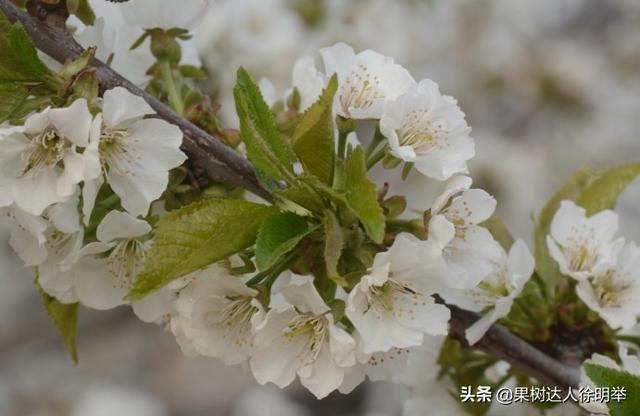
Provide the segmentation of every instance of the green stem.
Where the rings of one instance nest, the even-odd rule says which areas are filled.
[[[368,159],[373,152],[378,146],[381,142],[385,140],[385,138],[382,134],[379,129],[377,126],[374,134],[372,138],[365,151],[365,157]]]
[[[385,157],[387,153],[387,147],[386,145],[367,160],[367,170],[369,170]]]
[[[173,76],[171,67],[169,61],[166,60],[159,63],[162,77],[164,84],[167,89],[168,93],[169,102],[171,106],[178,114],[182,114],[184,111],[184,104],[177,87]]]
[[[339,132],[338,143],[338,149],[337,151],[338,159],[345,160],[346,145],[348,133],[344,132]]]

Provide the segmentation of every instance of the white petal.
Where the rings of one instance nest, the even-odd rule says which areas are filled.
[[[344,369],[336,365],[328,348],[325,345],[321,350],[319,355],[313,365],[310,377],[300,377],[301,384],[305,386],[311,393],[315,395],[317,399],[321,399],[325,397],[330,393],[338,388],[342,384],[344,377]]]
[[[20,258],[25,264],[25,266],[35,266],[43,263],[47,256],[47,251],[44,244],[39,243],[37,238],[23,228],[14,224],[9,241],[10,245]]]
[[[104,122],[108,129],[116,129],[126,127],[135,120],[141,119],[146,115],[155,114],[155,112],[142,97],[133,94],[123,87],[117,87],[105,92],[103,100],[103,112]]]
[[[452,197],[465,191],[469,190],[472,184],[472,179],[467,176],[456,176],[451,179],[447,184],[442,194],[436,199],[431,208],[431,214],[434,215],[441,212],[450,199]]]
[[[99,175],[96,179],[87,181],[85,181],[82,190],[82,203],[83,225],[88,226],[91,218],[91,214],[95,206],[97,195],[104,182],[104,179],[102,175]]]
[[[151,231],[151,227],[146,221],[135,218],[126,212],[114,211],[110,211],[97,227],[97,237],[100,242],[111,242],[120,239],[126,239],[140,237],[147,234]]]
[[[289,285],[282,289],[282,293],[287,302],[296,307],[300,312],[304,313],[311,312],[317,315],[323,314],[331,309],[329,308],[318,293],[313,283],[313,279],[308,276],[296,276]]]
[[[76,293],[81,303],[88,307],[100,310],[106,310],[127,303],[123,298],[128,291],[128,288],[118,284],[117,280],[109,271],[107,265],[103,262],[89,257],[85,257],[79,261],[77,265],[74,269]]]
[[[89,111],[86,100],[83,97],[74,101],[68,108],[59,108],[50,110],[49,115],[51,122],[60,133],[76,145],[83,147],[88,146],[89,135],[92,119],[91,113]]]

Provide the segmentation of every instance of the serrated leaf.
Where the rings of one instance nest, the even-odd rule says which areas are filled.
[[[77,10],[73,14],[86,25],[93,25],[95,21],[96,16],[88,0],[79,0],[78,3]]]
[[[607,403],[611,416],[636,416],[640,407],[640,377],[629,373],[625,371],[621,371],[599,365],[587,363],[583,366],[587,375],[597,387],[608,387],[611,389],[617,387],[625,387],[625,397],[623,401],[611,400]]]
[[[290,201],[311,212],[317,213],[321,213],[324,207],[323,199],[316,193],[311,190],[309,186],[305,186],[305,184],[299,182],[293,184],[285,189],[279,189],[272,191],[275,195],[287,201]]]
[[[576,201],[577,204],[585,208],[589,216],[606,209],[613,209],[619,196],[624,190],[640,173],[640,162],[636,162],[616,167],[612,169],[602,172],[585,187]]]
[[[18,22],[12,25],[4,14],[0,12],[0,83],[9,82],[22,82],[27,83],[48,82],[52,79],[50,71],[38,58],[36,49],[22,26]]]
[[[305,172],[316,176],[326,184],[332,184],[333,178],[335,151],[335,145],[333,115],[333,100],[337,87],[337,76],[334,74],[320,97],[304,114],[292,137],[293,149],[304,168]]]
[[[73,362],[77,364],[78,360],[78,356],[76,344],[77,320],[79,303],[68,304],[64,304],[47,294],[41,287],[36,278],[35,284],[42,301],[44,307],[47,313],[54,323],[57,328],[70,355]]]
[[[266,270],[273,266],[280,258],[288,253],[296,247],[301,240],[311,232],[314,228],[307,223],[306,219],[292,213],[278,213],[267,218],[260,227],[256,241],[255,253],[257,266],[260,271]]]
[[[255,241],[259,227],[266,218],[276,212],[276,208],[242,200],[206,199],[192,204],[180,209],[173,211],[160,221],[156,230],[153,244],[147,255],[144,266],[128,296],[132,300],[139,299],[160,288],[177,278],[210,265],[252,245]]]
[[[559,270],[557,263],[551,257],[547,249],[546,237],[550,230],[550,224],[562,200],[575,200],[587,185],[593,176],[593,172],[588,170],[579,170],[574,174],[570,180],[566,183],[553,195],[542,209],[538,217],[536,229],[534,235],[535,268],[538,274],[545,283],[548,290],[548,295],[553,296],[556,294],[555,287],[563,278]]]
[[[286,179],[289,174],[293,175],[293,163],[292,150],[289,145],[283,138],[279,132],[272,113],[262,96],[258,87],[242,67],[237,71],[237,81],[234,92],[237,113],[240,121],[240,135],[246,146],[248,157],[257,168],[276,180]]]
[[[346,169],[346,200],[349,207],[359,219],[370,238],[378,244],[382,243],[385,232],[385,218],[382,207],[378,204],[375,186],[368,178],[364,152],[359,145],[349,156]]]
[[[348,282],[339,274],[337,269],[344,245],[343,233],[339,223],[333,212],[327,210],[323,218],[324,244],[324,258],[328,277],[342,287],[348,287]]]
[[[27,89],[20,83],[6,83],[4,84],[0,84],[0,123],[1,123],[11,118],[14,113],[20,108],[28,97],[29,94]]]

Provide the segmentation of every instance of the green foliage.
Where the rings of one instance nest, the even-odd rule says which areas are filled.
[[[331,211],[327,210],[323,218],[324,244],[324,260],[325,260],[327,276],[336,283],[343,287],[348,287],[348,283],[338,272],[338,263],[340,259],[344,245],[343,233],[337,218],[335,216]]]
[[[4,14],[0,14],[0,83],[10,83],[14,82],[29,83],[46,83],[51,82],[53,78],[52,74],[46,66],[38,58],[36,49],[22,26],[17,23],[12,25]]]
[[[63,304],[56,299],[48,295],[41,287],[36,278],[36,288],[41,297],[44,308],[54,323],[61,335],[64,343],[70,354],[71,358],[74,363],[78,363],[78,355],[76,345],[76,336],[78,309],[79,303],[67,304]]]
[[[155,232],[154,243],[148,254],[144,266],[128,296],[129,299],[139,299],[160,288],[175,279],[210,265],[252,245],[255,241],[259,227],[265,219],[276,212],[276,208],[241,200],[207,199],[195,203],[170,213],[160,221]]]
[[[278,190],[274,190],[274,194],[286,201],[290,201],[314,213],[321,213],[324,207],[323,199],[307,185],[301,182],[297,182],[284,189]]]
[[[335,143],[332,105],[337,86],[337,78],[335,74],[330,80],[328,85],[320,97],[304,114],[292,138],[293,148],[306,172],[316,176],[326,184],[331,185],[333,180],[333,176],[335,152]]]
[[[625,371],[621,371],[586,362],[583,366],[587,375],[597,387],[624,387],[626,390],[626,399],[621,401],[611,400],[608,404],[609,409],[612,416],[633,416],[637,415],[640,408],[640,377],[631,374]]]
[[[585,208],[589,216],[606,209],[613,209],[619,196],[624,190],[640,173],[640,162],[623,165],[603,172],[586,186],[575,202]]]
[[[292,213],[277,213],[267,218],[260,227],[257,235],[255,253],[257,266],[260,271],[264,271],[276,264],[278,260],[296,247],[301,240],[313,230],[304,218]]]
[[[285,141],[278,131],[273,115],[263,98],[258,87],[253,81],[247,72],[241,67],[237,74],[237,81],[234,91],[237,112],[240,122],[240,135],[246,146],[248,157],[259,170],[276,180],[291,179],[293,172],[293,156],[289,143]]]
[[[0,122],[11,118],[23,104],[28,97],[29,94],[27,89],[20,83],[13,82],[11,83],[4,83],[0,84]]]
[[[371,239],[378,244],[382,243],[385,232],[385,219],[382,208],[378,203],[376,191],[374,184],[368,178],[365,158],[363,148],[357,147],[350,155],[347,162],[346,173],[346,202],[349,207],[359,219]]]

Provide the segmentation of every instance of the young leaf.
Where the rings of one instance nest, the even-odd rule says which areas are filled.
[[[288,253],[296,247],[301,240],[314,229],[307,224],[305,219],[292,213],[278,213],[267,218],[261,225],[257,235],[255,252],[257,268],[261,271],[267,270],[277,262],[280,258]]]
[[[350,155],[348,159],[346,171],[346,200],[349,207],[359,219],[371,239],[378,244],[382,242],[385,232],[385,219],[382,208],[378,203],[374,184],[368,179],[366,164],[363,149],[358,146]]]
[[[342,287],[348,287],[348,282],[338,273],[337,266],[343,250],[344,243],[342,230],[338,221],[333,212],[327,210],[323,219],[324,241],[324,258],[328,277]]]
[[[248,158],[253,162],[255,166],[274,179],[287,179],[287,176],[293,175],[293,162],[292,151],[288,143],[283,139],[278,130],[272,113],[263,98],[258,87],[253,81],[247,72],[241,66],[237,74],[237,81],[234,91],[236,108],[240,122],[240,135],[246,146]]]
[[[27,89],[20,83],[0,83],[0,123],[10,119],[17,109],[19,109],[27,98],[29,94]]]
[[[144,266],[128,296],[129,300],[139,299],[160,288],[175,279],[210,265],[252,245],[255,241],[259,227],[266,218],[276,212],[276,208],[240,200],[206,199],[192,204],[180,209],[173,211],[160,221],[155,232],[154,243],[147,256]]]
[[[290,201],[314,213],[321,213],[324,207],[323,199],[308,186],[300,182],[296,182],[285,189],[277,189],[272,192],[284,200]]]
[[[547,249],[546,237],[550,230],[550,224],[559,206],[561,201],[566,199],[575,200],[593,176],[593,172],[586,170],[580,170],[575,173],[571,179],[558,190],[546,204],[541,211],[538,218],[536,229],[534,235],[534,246],[536,266],[535,267],[538,274],[547,285],[549,291],[548,295],[553,296],[556,294],[555,287],[563,278],[559,270],[557,263],[551,257]]]
[[[612,393],[611,398],[607,404],[612,416],[635,416],[640,408],[640,377],[629,373],[625,371],[621,371],[591,363],[587,363],[583,366],[587,375],[597,387],[609,387],[611,392],[615,388],[625,388],[624,398],[618,396],[617,400]]]
[[[293,148],[306,172],[316,176],[328,185],[332,185],[334,167],[335,145],[332,105],[337,86],[337,78],[335,73],[331,78],[327,87],[319,98],[304,114],[292,138]]]
[[[36,288],[41,297],[44,308],[54,323],[61,335],[64,343],[71,356],[72,361],[77,364],[78,360],[78,355],[76,345],[76,336],[78,309],[79,303],[67,304],[60,303],[57,299],[48,295],[41,287],[36,278]]]
[[[603,172],[587,186],[583,190],[577,200],[576,203],[586,209],[588,215],[592,215],[603,210],[614,208],[616,202],[619,196],[624,190],[640,173],[640,162],[636,162],[620,166]]]
[[[36,49],[22,26],[18,23],[12,25],[4,14],[0,12],[0,83],[11,82],[37,83],[40,82],[50,82],[53,78],[52,74],[46,66],[38,58]]]

